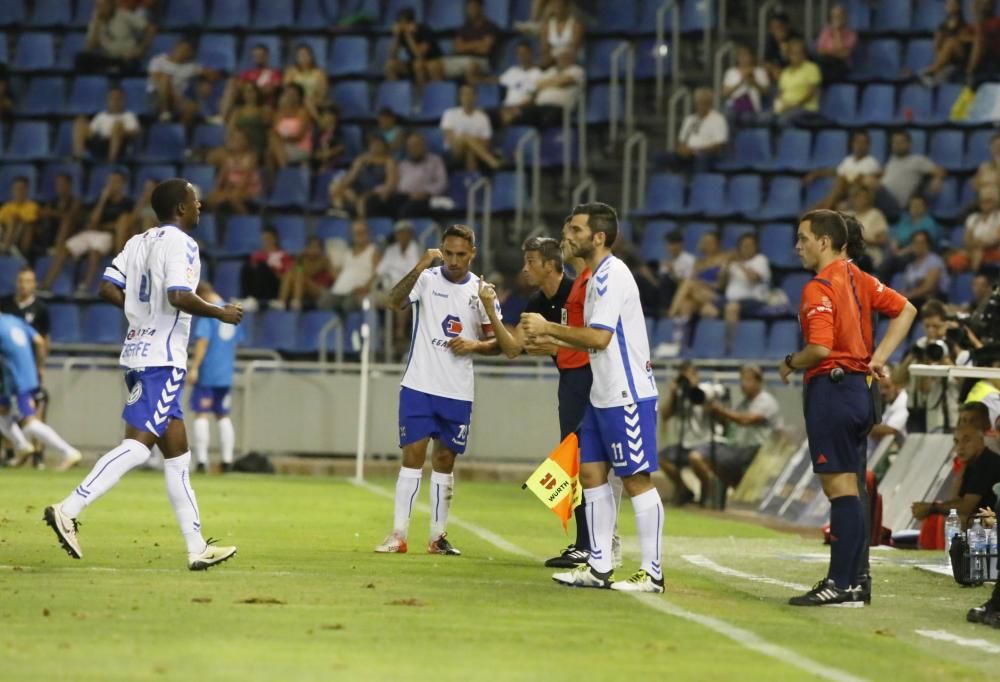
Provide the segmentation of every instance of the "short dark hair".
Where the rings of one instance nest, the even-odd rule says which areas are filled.
[[[800,222],[809,222],[811,231],[816,238],[825,237],[830,238],[833,251],[839,251],[847,244],[848,229],[843,217],[839,212],[826,209],[818,209],[808,212],[801,217]]]
[[[968,424],[973,427],[987,432],[990,428],[989,408],[982,401],[971,401],[960,406],[959,411],[968,415]]]
[[[262,49],[269,54],[271,50],[267,44],[262,42],[259,42],[253,45],[252,49]]]
[[[276,242],[280,242],[280,238],[278,230],[274,226],[268,225],[261,230],[262,235],[265,234],[269,234],[273,236]]]
[[[543,262],[554,262],[556,272],[563,272],[563,260],[559,242],[555,239],[550,237],[532,237],[525,240],[522,246],[522,252],[538,252]]]
[[[177,207],[186,201],[189,183],[181,178],[172,178],[158,184],[154,189],[151,196],[151,205],[159,221],[165,222],[175,218]],[[119,171],[115,171],[119,174],[124,175]]]
[[[754,241],[755,245],[759,245],[759,241],[757,233],[753,231],[747,231],[740,234],[737,239],[737,245],[746,239],[750,239]]]
[[[665,238],[666,242],[671,243],[684,243],[684,235],[682,229],[674,229],[667,233]]]
[[[896,129],[891,132],[890,138],[899,135],[905,137],[908,141],[912,141],[912,137],[908,130],[902,128]]]
[[[19,183],[29,184],[27,176],[22,175],[18,175],[12,179],[11,185]]]
[[[452,236],[461,238],[467,240],[472,247],[475,247],[475,233],[469,226],[462,224],[452,224],[443,231],[442,238],[442,244],[445,239]]]
[[[911,236],[911,243],[913,238],[919,235],[921,235],[926,239],[928,244],[932,248],[936,245],[933,237],[929,231],[925,229],[920,229],[913,232]]]
[[[930,317],[939,317],[943,319],[947,317],[947,312],[943,303],[936,299],[928,299],[923,305],[920,310],[920,315],[921,321]]]
[[[863,136],[866,140],[870,142],[871,140],[870,134],[866,130],[860,129],[854,131],[852,135],[852,140],[858,136]]]
[[[605,234],[605,246],[609,248],[613,245],[618,235],[618,219],[615,210],[610,206],[601,202],[590,202],[575,206],[571,213],[571,217],[577,215],[586,215],[588,219],[588,226],[593,233],[601,232]]]

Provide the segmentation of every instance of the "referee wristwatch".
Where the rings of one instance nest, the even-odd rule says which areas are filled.
[[[796,370],[792,363],[792,359],[795,353],[790,353],[785,356],[784,361],[785,365],[792,370]]]

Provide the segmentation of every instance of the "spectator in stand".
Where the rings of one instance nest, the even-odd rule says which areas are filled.
[[[232,129],[227,135],[224,154],[219,156],[216,171],[215,185],[205,198],[205,204],[211,211],[227,211],[239,214],[248,214],[262,194],[263,186],[257,152],[251,147],[246,136],[238,129]]]
[[[304,104],[314,118],[316,118],[318,109],[326,100],[328,92],[328,77],[326,71],[317,64],[312,48],[307,43],[300,43],[295,47],[294,62],[284,71],[284,83],[297,83],[302,88]]]
[[[188,38],[181,38],[171,50],[153,57],[148,66],[148,82],[147,89],[155,99],[155,112],[161,121],[170,121],[175,115],[187,126],[193,125],[199,114],[198,104],[193,100],[193,85],[197,77],[207,73],[203,66],[194,61],[195,52],[193,43]]]
[[[278,298],[271,306],[279,309],[289,308],[296,311],[301,310],[305,307],[313,307],[333,283],[334,269],[319,237],[311,237],[307,241],[303,251],[296,260],[296,265],[286,272],[282,279]]]
[[[261,302],[271,302],[278,297],[282,279],[291,268],[294,262],[293,257],[281,248],[278,233],[273,227],[266,227],[261,234],[260,248],[249,256],[241,270],[241,288],[244,298],[242,302],[244,309],[257,310]]]
[[[310,159],[312,151],[312,118],[304,101],[304,92],[300,84],[288,82],[283,88],[269,137],[268,150],[268,160],[270,168],[283,168],[289,164],[298,164],[306,162]]]
[[[847,25],[847,12],[843,5],[835,4],[830,9],[830,23],[822,29],[816,43],[817,63],[821,70],[823,82],[830,82],[844,80],[850,71],[852,60],[852,55],[858,41],[858,34]]]
[[[117,234],[114,252],[117,253],[121,251],[128,239],[160,224],[151,204],[152,192],[159,183],[170,178],[163,178],[148,178],[144,181],[142,191],[138,200],[135,204],[128,221],[123,221],[119,224],[123,231]]]
[[[563,52],[557,56],[555,65],[545,70],[541,75],[537,83],[533,106],[526,117],[533,125],[543,128],[561,125],[564,110],[574,105],[579,98],[586,80],[586,75],[582,67],[576,63],[571,53]]]
[[[950,279],[944,260],[934,251],[935,245],[928,232],[920,230],[914,233],[911,239],[911,248],[912,258],[903,271],[901,285],[896,289],[912,303],[919,308],[929,299],[947,300],[950,287]]]
[[[81,210],[81,202],[73,191],[72,177],[67,173],[60,173],[55,177],[54,186],[54,194],[52,198],[41,206],[39,213],[39,226],[38,235],[33,243],[34,256],[46,253],[54,244],[63,242],[70,234],[77,223]]]
[[[768,35],[766,40],[763,61],[772,82],[777,82],[782,71],[789,63],[788,51],[790,42],[795,39],[801,39],[801,34],[791,27],[791,19],[784,11],[772,14],[768,20]]]
[[[4,253],[11,253],[16,243],[17,247],[22,254],[30,253],[32,242],[40,216],[40,207],[29,195],[29,183],[27,178],[23,176],[18,176],[11,182],[10,191],[10,200],[0,207],[0,232],[2,232],[2,243],[0,249]]]
[[[770,291],[771,277],[770,265],[767,257],[758,251],[758,239],[756,233],[751,232],[742,235],[739,239],[736,250],[723,273],[724,309],[723,313],[731,335],[740,319],[760,317],[762,310],[766,307]]]
[[[927,202],[921,194],[914,194],[909,201],[908,210],[895,225],[890,228],[888,253],[881,270],[881,278],[886,281],[891,280],[892,276],[903,269],[912,257],[911,240],[913,235],[918,231],[925,231],[930,237],[931,244],[939,244],[944,237],[942,229],[927,211]]]
[[[480,162],[494,169],[501,167],[501,161],[492,153],[490,146],[493,130],[488,116],[476,103],[476,91],[472,86],[462,85],[459,95],[460,106],[447,109],[443,114],[439,125],[443,131],[447,148],[454,163],[463,165],[466,170],[471,171],[479,170]]]
[[[465,78],[470,82],[475,82],[481,74],[490,73],[501,35],[500,28],[485,15],[482,0],[465,0],[465,22],[457,31],[454,40],[454,54],[442,57],[443,75],[450,79]]]
[[[872,184],[872,188],[876,190],[876,203],[889,219],[896,220],[912,196],[923,189],[930,195],[937,194],[941,188],[947,172],[924,155],[912,153],[910,134],[903,129],[893,133],[891,140],[891,155],[880,177],[881,185]]]
[[[673,297],[667,316],[675,320],[675,331],[681,336],[691,316],[715,310],[714,303],[717,299],[722,287],[722,274],[730,259],[730,255],[722,249],[718,232],[709,232],[702,235],[698,245],[699,257],[695,263],[691,276],[683,281]]]
[[[763,111],[763,100],[768,94],[771,82],[766,69],[757,64],[755,53],[745,45],[739,45],[735,52],[735,62],[724,74],[721,94],[725,101],[725,110],[735,121],[752,123]]]
[[[388,292],[416,266],[423,253],[421,246],[414,238],[415,227],[410,220],[399,220],[394,224],[392,239],[385,249],[376,269],[377,284],[379,292],[378,298],[380,305],[386,305]],[[392,331],[395,342],[394,347],[401,351],[406,348],[412,313],[411,305],[393,316],[394,327]]]
[[[549,67],[556,63],[560,54],[567,53],[575,62],[584,43],[584,26],[574,15],[570,0],[550,0],[547,10],[548,18],[542,25],[540,40],[542,57],[541,62],[543,67]]]
[[[142,70],[141,60],[156,34],[156,27],[148,21],[147,10],[136,1],[97,0],[87,30],[84,47],[76,56],[75,65],[80,72],[110,74],[137,73]]]
[[[339,111],[334,105],[325,105],[319,111],[318,125],[314,134],[312,162],[315,170],[320,173],[328,172],[343,165],[346,147],[339,123]]]
[[[51,290],[52,285],[62,270],[68,258],[78,259],[87,255],[87,269],[77,289],[77,295],[86,295],[95,280],[101,258],[112,252],[115,236],[128,229],[121,224],[128,222],[135,203],[127,196],[127,179],[125,173],[117,169],[109,174],[105,185],[82,230],[71,236],[67,231],[65,240],[57,241],[55,256],[41,288]]]
[[[858,219],[862,227],[862,234],[866,245],[865,256],[860,259],[858,265],[867,272],[871,272],[882,265],[889,243],[889,233],[888,222],[884,214],[874,204],[874,196],[871,190],[863,185],[856,185],[851,189],[849,199],[850,209],[849,213]],[[868,263],[863,262],[867,259]]]
[[[877,179],[882,170],[881,166],[876,158],[870,154],[870,137],[866,131],[860,130],[854,132],[851,138],[851,153],[835,168],[823,168],[808,173],[802,178],[803,185],[808,185],[820,177],[836,176],[829,194],[808,210],[825,209],[835,209],[848,195],[852,188],[863,185],[871,187],[877,186]]]
[[[517,123],[527,108],[533,104],[536,91],[543,72],[534,64],[534,56],[531,44],[526,41],[520,41],[515,50],[517,63],[507,68],[496,81],[505,88],[504,100],[499,115],[500,122],[505,126]]]
[[[193,99],[197,107],[199,120],[211,124],[222,124],[224,120],[221,113],[221,99],[223,94],[220,82],[206,74],[202,74],[196,78]]]
[[[351,245],[334,264],[334,281],[332,286],[322,295],[317,304],[320,309],[333,310],[345,315],[361,309],[363,300],[368,296],[376,279],[376,271],[380,259],[378,250],[370,241],[368,226],[363,220],[355,220],[351,227]]]
[[[254,86],[267,105],[273,105],[276,101],[282,82],[282,69],[271,66],[271,56],[269,47],[263,43],[257,43],[251,50],[251,66],[234,77],[230,78],[227,83],[220,107],[224,118],[228,118],[235,101],[240,94],[246,92],[246,85]]]
[[[708,88],[698,88],[694,94],[694,112],[686,117],[682,123],[679,133],[677,146],[673,152],[667,156],[667,164],[674,169],[699,173],[711,171],[724,153],[729,141],[729,129],[726,117],[713,108],[713,92]]]
[[[398,179],[394,193],[384,200],[378,192],[370,194],[367,201],[367,215],[384,215],[405,218],[426,216],[430,213],[430,198],[443,194],[447,186],[447,175],[444,163],[440,156],[428,152],[425,140],[419,133],[411,133],[407,140],[407,157],[398,164]]]
[[[667,250],[666,256],[659,264],[658,272],[659,278],[659,294],[660,304],[659,309],[663,311],[668,309],[672,302],[675,294],[682,283],[693,276],[696,261],[694,255],[684,250],[684,236],[682,230],[676,229],[667,234],[666,238]]]
[[[396,190],[398,179],[398,165],[391,155],[384,139],[376,134],[370,134],[368,140],[368,150],[356,158],[348,171],[333,178],[328,188],[331,203],[330,214],[345,217],[352,211],[358,218],[363,219],[367,214],[369,196],[375,195],[381,202],[387,202]]]
[[[88,150],[94,160],[116,162],[126,146],[140,134],[139,120],[133,112],[126,110],[125,96],[123,90],[118,86],[108,89],[106,109],[98,113],[89,121],[84,117],[77,117],[74,122],[73,131],[73,154],[78,159],[82,159]]]
[[[972,30],[972,42],[966,72],[967,81],[970,85],[995,79],[997,74],[1000,70],[1000,17],[995,16],[993,0],[975,0],[974,10],[977,20]]]
[[[395,112],[391,109],[383,107],[376,113],[376,132],[386,142],[391,156],[399,162],[405,155],[405,145],[406,133]]]
[[[807,60],[804,42],[799,38],[792,38],[787,42],[788,64],[782,69],[778,78],[778,94],[774,103],[774,109],[779,125],[795,125],[818,117],[820,94],[822,79],[821,72],[815,63]]]
[[[226,110],[225,119],[227,137],[234,132],[239,132],[245,136],[248,144],[257,154],[259,159],[263,158],[267,151],[269,132],[272,125],[273,111],[263,98],[262,92],[253,83],[243,82],[238,86],[238,93],[233,105]],[[219,165],[222,161],[219,157],[225,153],[224,148],[209,153],[207,160],[214,165]]]
[[[972,181],[974,187],[977,192],[981,191],[984,187],[991,187],[1000,190],[1000,133],[996,133],[991,137],[990,146],[991,158],[981,163]]]
[[[392,27],[392,38],[384,69],[386,79],[392,81],[412,76],[418,87],[429,81],[443,79],[442,51],[434,36],[432,28],[417,22],[415,11],[408,6],[398,10],[396,21]],[[399,59],[399,49],[404,49],[408,56],[408,60]]]
[[[971,289],[972,297],[967,308],[969,312],[973,311],[982,303],[989,299],[992,293],[994,284],[990,277],[982,273],[977,273],[973,278],[971,284]]]
[[[934,33],[934,58],[931,65],[919,73],[920,80],[928,87],[933,87],[947,80],[954,71],[966,67],[974,33],[964,20],[962,4],[960,0],[945,0],[945,8],[946,16]]]
[[[954,271],[970,270],[975,273],[979,271],[982,265],[1000,263],[1000,191],[991,187],[984,187],[978,194],[978,210],[968,217],[965,224],[964,241],[964,249],[953,253],[948,259],[948,265]]]
[[[869,457],[874,453],[882,439],[888,436],[893,437],[897,443],[901,444],[907,435],[906,425],[909,417],[908,400],[906,385],[905,373],[897,369],[892,371],[887,366],[888,373],[878,380],[878,386],[884,408],[881,422],[872,426],[867,441],[867,453]]]

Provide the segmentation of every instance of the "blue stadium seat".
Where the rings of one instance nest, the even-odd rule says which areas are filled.
[[[730,210],[726,201],[726,178],[723,174],[709,173],[701,173],[693,176],[690,186],[688,202],[684,214],[695,215],[720,216],[729,214]]]
[[[299,5],[299,11],[296,20],[296,27],[300,30],[314,30],[318,27],[335,25],[340,17],[340,4],[334,0],[330,3],[326,3],[322,0],[302,0]],[[327,4],[329,4],[333,12],[327,12]]]
[[[8,48],[7,37],[5,33],[0,33],[0,64],[6,65],[9,61],[9,52]]]
[[[511,20],[511,0],[485,0],[484,7],[484,13],[495,23],[502,29],[508,29],[512,27]]]
[[[745,223],[726,223],[722,231],[721,240],[721,245],[724,250],[731,250],[735,249],[741,236],[748,233],[756,233],[755,229],[752,225]],[[743,177],[758,177],[756,176],[740,176]]]
[[[90,116],[105,109],[108,89],[108,80],[102,76],[79,76],[74,81],[69,95],[66,113],[74,115]]]
[[[279,238],[283,249],[292,254],[298,254],[304,250],[306,242],[306,229],[305,218],[300,215],[276,215],[271,218],[270,222],[278,232]]]
[[[110,344],[119,344],[123,341],[125,319],[121,310],[112,304],[98,303],[88,306],[83,317],[82,334],[81,341],[85,343]]]
[[[452,0],[427,0],[426,22],[437,31],[455,31],[463,25],[465,20],[463,5]]]
[[[411,82],[406,81],[385,81],[379,84],[376,93],[374,107],[376,111],[384,107],[390,109],[402,118],[407,119],[411,116],[413,103]]]
[[[228,73],[236,72],[237,59],[236,36],[230,34],[216,33],[207,33],[202,35],[198,45],[197,61],[208,68]]]
[[[370,92],[368,83],[364,81],[343,81],[335,84],[333,88],[333,100],[337,102],[341,110],[343,118],[347,120],[369,120],[373,118]]]
[[[911,149],[913,153],[925,155],[927,148],[927,132],[921,129],[910,128],[906,130],[909,134],[911,139]]]
[[[895,103],[895,86],[884,84],[869,84],[863,91],[856,120],[860,124],[889,124],[894,122],[896,108]]]
[[[801,181],[798,177],[788,176],[778,176],[773,178],[768,189],[767,197],[761,209],[754,218],[760,220],[771,220],[794,219],[802,212],[801,187]]]
[[[760,208],[761,199],[763,192],[761,176],[756,174],[744,174],[730,177],[728,188],[728,205],[732,214],[749,218],[757,214]]]
[[[815,179],[806,186],[806,192],[804,202],[805,207],[813,206],[821,200],[828,196],[833,186],[834,178],[830,176],[823,176]]]
[[[128,168],[124,166],[105,164],[100,164],[92,167],[89,173],[83,198],[84,203],[95,203],[99,197],[107,181],[108,176],[114,171],[124,173],[127,181],[129,175]]]
[[[667,235],[677,229],[677,225],[672,221],[665,221],[655,220],[647,223],[644,228],[639,250],[645,262],[658,262],[664,259],[666,255],[666,247],[665,240]]]
[[[664,173],[654,175],[649,178],[643,207],[636,209],[635,214],[642,216],[668,215],[683,212],[685,203],[685,180],[683,176]]]
[[[974,274],[965,272],[967,273],[959,273],[952,276],[949,297],[949,302],[955,304],[968,304],[972,299],[972,291],[971,286]]]
[[[80,343],[80,311],[77,305],[70,303],[53,303],[49,307],[51,326],[49,334],[53,343]],[[68,283],[72,286],[71,277]]]
[[[169,53],[181,36],[179,33],[157,33],[146,52],[145,57],[148,67],[148,62],[154,57],[162,53]]]
[[[946,177],[943,182],[941,188],[938,193],[930,197],[929,206],[929,210],[931,214],[940,220],[950,220],[957,219],[964,209],[959,202],[958,193],[958,186],[957,179],[953,177]]]
[[[245,29],[250,26],[250,0],[214,0],[212,4],[212,10],[208,19],[207,28],[211,30],[223,30],[240,28]]]
[[[944,3],[939,0],[916,0],[916,6],[912,25],[915,30],[925,33],[931,33],[935,31],[946,16]]]
[[[937,87],[935,97],[934,121],[943,122],[949,120],[952,107],[963,89],[962,85],[955,83],[946,83]]]
[[[494,175],[492,183],[492,202],[491,204],[493,212],[511,212],[515,210],[516,206],[516,174],[513,172],[502,172]],[[528,200],[527,187],[524,187],[524,195],[526,204]]]
[[[364,142],[362,128],[358,125],[344,125],[341,129],[342,136],[346,149],[345,165],[353,160],[364,151]],[[443,132],[437,127],[430,129],[438,134],[443,140]],[[427,135],[428,140],[432,139],[433,135]]]
[[[225,142],[225,129],[223,125],[219,124],[202,123],[197,125],[194,131],[192,141],[192,147],[198,149],[212,149],[224,146]]]
[[[369,43],[367,38],[362,36],[335,36],[332,41],[332,47],[329,51],[327,70],[328,74],[334,77],[357,76],[362,77],[367,74],[369,66]]]
[[[382,78],[384,71],[384,65],[388,59],[392,41],[391,37],[385,36],[375,40],[373,49],[374,51],[373,58],[367,61],[365,68],[365,73],[372,78]],[[408,57],[405,51],[400,51],[399,56],[402,60],[407,61]]]
[[[199,190],[201,198],[209,193],[214,186],[216,177],[216,171],[215,167],[207,164],[186,164],[181,171],[181,177],[185,178]],[[203,219],[205,214],[202,214]]]
[[[588,42],[586,49],[586,72],[588,80],[601,79],[608,79],[611,73],[611,54],[616,49],[622,41],[614,39],[605,39]],[[615,3],[616,12],[622,3]],[[624,68],[624,61],[619,65]]]
[[[898,0],[886,2],[879,2],[874,4],[874,14],[872,24],[872,29],[877,32],[888,33],[907,33],[913,31],[913,6],[910,0]]]
[[[179,163],[184,161],[186,145],[185,132],[182,124],[156,123],[149,127],[145,149],[141,155],[142,161],[159,163],[164,162],[174,162]]]
[[[49,289],[54,296],[69,297],[74,293],[74,268],[72,263],[67,263],[57,276]],[[37,259],[35,266],[36,279],[41,282],[46,276],[54,259],[50,256],[44,256]],[[72,340],[63,338],[63,342],[76,342],[79,337],[79,320],[77,316],[72,322],[72,326],[66,330],[66,334],[72,334]],[[55,313],[52,313],[53,334],[54,336]]]
[[[929,123],[934,120],[933,91],[920,84],[907,84],[901,89],[898,112],[896,118],[908,122]]]
[[[125,94],[126,103],[127,109],[140,116],[145,115],[150,113],[149,98],[146,89],[146,79],[139,77],[121,79],[120,85]]]
[[[605,2],[597,3],[597,19],[591,31],[596,35],[628,35],[637,30],[639,4],[639,0],[621,0],[617,2]]]
[[[693,32],[701,32],[708,28],[714,28],[717,23],[717,14],[718,2],[714,0],[684,0],[681,16],[682,31],[686,33]]]
[[[586,120],[589,125],[593,125],[606,124],[610,119],[610,86],[606,83],[599,83],[587,88],[587,111]],[[620,107],[619,112],[624,111]]]
[[[802,272],[792,272],[785,276],[781,283],[781,287],[789,299],[790,307],[793,312],[797,312],[800,306],[802,287],[814,276],[810,273]]]
[[[656,321],[652,338],[652,346],[654,347],[664,343],[673,343],[675,335],[675,327],[673,319],[664,317]]]
[[[964,166],[969,169],[976,168],[982,163],[987,162],[992,160],[990,148],[990,141],[997,131],[990,129],[980,129],[972,132],[968,139],[968,148],[964,162]]]
[[[927,68],[933,63],[934,57],[934,44],[932,39],[915,39],[909,41],[906,49],[903,64],[904,68],[916,74]]]
[[[15,282],[18,273],[24,265],[24,261],[19,257],[7,255],[0,255],[0,296],[7,296],[13,294]]]
[[[758,169],[766,168],[772,160],[770,131],[766,128],[745,128],[738,131],[733,139],[728,159],[717,166],[721,170],[741,170],[753,168]]]
[[[219,295],[226,300],[230,300],[242,297],[241,280],[241,270],[244,262],[240,260],[224,260],[217,263],[213,277],[213,285]],[[243,322],[245,325],[248,321],[245,318]]]
[[[424,11],[424,2],[415,2],[412,0],[386,0],[383,4],[384,10],[381,16],[381,25],[385,27],[390,27],[395,22],[397,14],[401,9],[410,8],[414,10],[417,22],[424,23],[425,12]]]
[[[761,167],[766,170],[793,171],[803,172],[812,167],[810,163],[812,143],[812,134],[808,130],[792,128],[786,128],[782,132],[777,142],[777,150],[775,156],[771,162]]]
[[[684,243],[684,249],[689,252],[694,253],[698,253],[698,246],[701,239],[705,234],[719,231],[714,223],[702,222],[692,222],[685,225],[683,229]]]
[[[274,350],[293,350],[296,346],[296,340],[299,317],[299,313],[294,311],[278,310],[266,310],[261,315],[254,345],[256,347]]]
[[[206,212],[200,215],[199,222],[195,229],[191,232],[191,236],[197,241],[202,249],[212,249],[218,245],[217,222],[216,224],[215,214]]]
[[[335,313],[323,311],[309,311],[301,314],[295,348],[290,351],[300,353],[317,353],[319,349],[319,336],[321,332],[332,320],[339,319]],[[335,330],[327,333],[326,340],[327,351],[331,353],[335,352],[338,336]]]
[[[488,111],[497,108],[501,105],[500,89],[498,85],[491,83],[484,83],[476,85],[477,101],[477,105]]]
[[[97,0],[77,0],[76,4],[76,8],[71,25],[76,28],[81,29],[86,29],[91,18]]]
[[[686,357],[707,359],[721,357],[726,354],[726,324],[723,320],[701,318],[695,328],[690,347],[683,348],[682,355]]]
[[[738,359],[760,359],[766,357],[766,323],[761,320],[740,320],[735,327],[731,341],[731,356]]]
[[[32,27],[68,27],[72,22],[72,4],[66,0],[35,0],[32,15],[28,23]]]
[[[791,268],[800,267],[800,261],[794,249],[796,240],[796,228],[793,224],[779,223],[771,223],[766,225],[761,229],[759,242],[761,251],[768,259],[772,267],[785,268]]]
[[[767,339],[767,344],[764,357],[768,359],[775,359],[784,358],[790,348],[796,348],[800,346],[799,339],[799,328],[797,322],[788,320],[776,320],[771,323]]]
[[[290,166],[279,170],[275,178],[274,185],[267,202],[269,207],[304,207],[309,199],[310,176],[308,170],[301,167]]]
[[[344,331],[345,353],[358,354],[361,350],[361,336],[360,331],[364,318],[362,312],[355,312],[348,315],[344,323]],[[381,348],[381,337],[379,330],[378,317],[373,313],[369,313],[368,318],[370,333],[370,349],[373,353]]]
[[[468,188],[482,176],[478,172],[462,171],[455,171],[448,174],[448,188],[445,194],[454,201],[456,211],[464,211],[467,206],[467,196]]]
[[[423,122],[436,122],[440,120],[442,115],[446,109],[456,106],[458,98],[458,88],[454,82],[443,81],[429,82],[424,86],[419,113],[415,115],[412,119]]]
[[[866,81],[874,79],[883,80],[896,80],[901,78],[901,51],[900,42],[895,39],[877,39],[868,43],[862,64],[851,72],[852,81]]]
[[[384,217],[373,217],[366,220],[369,230],[369,239],[376,242],[384,242],[392,235],[394,222],[392,218]]]
[[[0,2],[0,27],[7,27],[24,24],[27,14],[24,0],[8,0],[4,2]]]
[[[76,32],[63,34],[57,57],[56,68],[61,71],[67,71],[71,72],[75,70],[75,61],[77,54],[84,48],[86,37],[86,33]],[[0,61],[5,61],[3,53],[0,53]]]
[[[196,27],[200,28],[205,25],[206,17],[205,0],[168,0],[163,22],[164,28],[171,30],[175,30]]]
[[[158,183],[177,176],[178,175],[176,166],[169,164],[146,164],[142,165],[138,165],[133,176],[132,192],[135,197],[141,196],[143,187],[147,180],[152,180]]]
[[[959,130],[939,129],[931,134],[929,150],[929,157],[936,163],[949,171],[960,171],[965,168],[964,157],[964,133]]]
[[[41,181],[37,194],[37,198],[42,201],[47,201],[55,197],[55,183],[57,175],[66,173],[70,176],[73,193],[79,195],[81,189],[83,169],[80,163],[48,163],[43,167]]]
[[[262,30],[269,31],[289,28],[295,25],[294,10],[294,4],[290,2],[263,2],[257,1],[250,23],[254,30]]]
[[[45,32],[28,32],[20,34],[12,66],[15,71],[22,71],[26,72],[50,70],[55,67],[55,52],[53,34]]]
[[[857,96],[857,86],[852,84],[838,83],[831,85],[823,90],[821,97],[820,113],[827,119],[842,125],[850,125],[856,121]]]
[[[33,196],[36,192],[38,187],[38,182],[37,171],[34,165],[23,163],[4,163],[0,165],[0,202],[4,202],[10,200],[10,185],[15,178],[24,177],[28,179],[29,185],[29,194]]]
[[[48,77],[36,76],[29,81],[25,94],[20,98],[17,114],[22,115],[36,117],[53,115],[62,112],[65,108],[65,80],[60,77]]]
[[[825,129],[817,133],[810,166],[815,169],[822,168],[836,167],[848,153],[848,135],[846,131]]]
[[[11,131],[5,160],[14,160],[18,161],[39,160],[47,158],[50,154],[50,129],[47,123],[36,121],[16,121]]]
[[[636,47],[636,62],[635,75],[638,80],[651,80],[655,78],[656,70],[656,60],[658,53],[655,38],[648,38],[639,41]],[[673,50],[670,50],[664,57],[664,73],[670,73],[671,66],[671,62],[674,56]]]
[[[237,215],[229,218],[226,225],[223,247],[227,255],[248,255],[259,248],[262,229],[262,221],[259,215]]]
[[[325,240],[328,239],[340,239],[346,242],[350,242],[351,224],[350,220],[346,218],[328,217],[321,217],[318,222],[315,229],[315,236]]]

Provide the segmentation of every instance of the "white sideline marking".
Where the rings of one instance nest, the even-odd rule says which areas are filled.
[[[703,568],[728,576],[759,583],[773,585],[786,588],[797,591],[808,591],[811,587],[796,583],[783,581],[778,579],[746,573],[738,570],[722,566],[702,555],[681,555],[684,560],[698,567]]]
[[[941,641],[950,642],[960,646],[974,648],[993,654],[1000,653],[1000,647],[983,639],[969,639],[963,638],[946,631],[940,630],[915,630],[916,634],[929,638]]]
[[[711,617],[691,612],[671,603],[660,595],[628,593],[644,605],[660,612],[699,624],[729,639],[746,648],[832,682],[865,682],[864,678],[821,664],[784,647],[768,642],[752,632]],[[545,559],[511,543],[502,537],[477,525],[457,520],[452,516],[449,521],[504,551],[540,562]],[[394,499],[394,494],[379,486],[363,481],[352,481],[356,485],[387,499]],[[420,504],[421,510],[429,510],[426,505]]]

